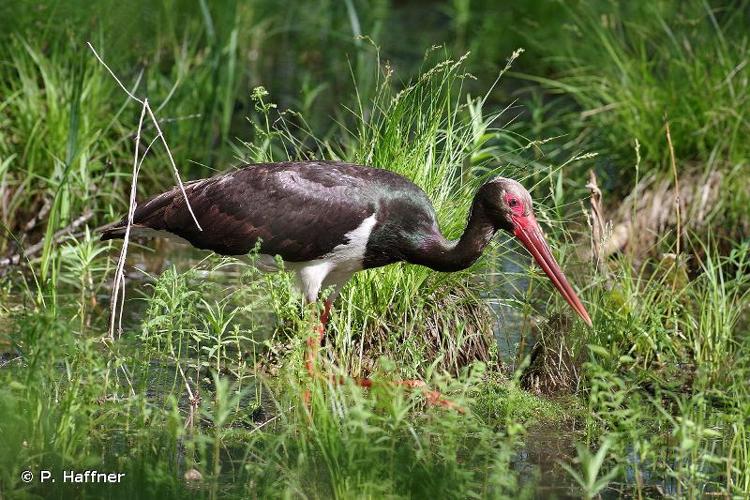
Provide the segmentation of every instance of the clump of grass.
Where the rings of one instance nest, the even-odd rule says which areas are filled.
[[[664,1],[635,6],[585,2],[568,9],[571,27],[576,34],[560,47],[571,50],[564,60],[568,68],[559,80],[544,80],[546,84],[576,99],[583,111],[581,118],[601,129],[608,150],[627,154],[630,144],[622,138],[637,139],[642,144],[644,158],[648,165],[666,164],[668,157],[664,142],[664,122],[668,116],[677,156],[683,160],[728,158],[730,163],[745,158],[746,149],[740,138],[746,128],[745,104],[750,96],[745,58],[748,39],[741,14],[743,8],[716,9],[701,1],[688,1],[676,6]]]
[[[617,272],[610,276],[613,286],[596,301],[607,319],[587,339],[589,361],[583,365],[583,387],[588,403],[587,423],[590,437],[602,434],[613,443],[609,460],[635,470],[633,488],[642,493],[648,486],[646,479],[653,472],[667,478],[658,487],[678,496],[722,492],[726,494],[745,494],[746,467],[735,467],[734,456],[746,456],[744,445],[738,445],[746,431],[736,424],[745,410],[742,402],[746,392],[743,380],[750,368],[740,357],[748,341],[743,332],[743,312],[748,306],[748,283],[741,273],[747,264],[747,245],[737,245],[728,257],[721,257],[712,244],[702,249],[701,275],[692,280],[674,281],[681,271],[672,263],[634,273],[628,261],[612,267]]]
[[[489,141],[500,131],[495,127],[501,113],[482,116],[483,99],[466,99],[461,87],[464,77],[464,59],[448,59],[429,66],[419,78],[399,91],[393,90],[389,69],[381,76],[373,102],[360,102],[353,111],[356,122],[356,129],[340,131],[343,138],[338,148],[321,141],[316,142],[320,155],[391,170],[403,174],[425,190],[435,206],[441,228],[450,237],[457,237],[464,228],[473,194],[482,181],[500,172],[500,168],[489,168],[489,161],[502,154],[500,148]],[[358,274],[340,295],[341,314],[335,312],[331,323],[334,333],[333,350],[340,365],[353,375],[367,375],[383,352],[400,360],[400,369],[405,377],[421,376],[438,359],[440,368],[456,373],[472,360],[491,361],[494,341],[488,328],[489,309],[470,285],[474,271],[438,274],[420,266],[398,265]],[[256,162],[294,158],[299,152],[299,133],[290,126],[288,114],[282,114],[277,122],[272,117],[276,109],[264,88],[253,93],[258,115],[254,122],[261,144],[250,144],[246,154]],[[457,321],[460,327],[447,338],[443,332]],[[303,128],[302,133],[311,138],[313,133]]]
[[[17,37],[2,49],[8,52],[11,71],[4,72],[0,82],[0,92],[3,96],[2,105],[6,117],[0,147],[3,166],[0,172],[5,200],[2,212],[2,222],[6,229],[21,236],[22,232],[35,236],[47,234],[46,239],[59,228],[63,227],[87,208],[81,201],[97,199],[107,161],[111,163],[120,136],[125,133],[115,115],[88,113],[83,108],[108,108],[112,94],[101,74],[81,59],[73,59],[63,50],[56,48],[47,53],[33,43]],[[49,259],[49,247],[45,245],[45,262]],[[3,239],[0,250],[8,250]]]
[[[535,343],[529,355],[528,364],[524,370],[520,381],[523,388],[536,394],[545,395],[552,397],[573,394],[578,391],[580,382],[580,368],[583,362],[580,346],[576,345],[575,341],[566,340],[564,335],[574,329],[570,321],[561,316],[555,316],[540,327]]]
[[[542,426],[559,420],[567,409],[559,402],[533,395],[532,393],[522,389],[517,379],[506,380],[495,373],[490,372],[475,393],[473,410],[487,422],[501,428],[511,429],[520,432],[526,428],[538,425]]]
[[[341,498],[364,494],[372,495],[427,496],[433,495],[464,496],[471,495],[504,497],[517,487],[514,476],[509,470],[515,438],[491,430],[473,415],[462,415],[436,407],[428,407],[415,413],[423,404],[419,394],[388,385],[377,386],[368,395],[352,384],[338,385],[325,384],[312,387],[312,403],[309,409],[298,406],[282,413],[271,425],[287,430],[277,435],[260,435],[248,463],[255,491],[276,495],[305,490],[311,495]],[[475,370],[474,374],[454,382],[454,388],[466,390],[477,383],[483,370]]]

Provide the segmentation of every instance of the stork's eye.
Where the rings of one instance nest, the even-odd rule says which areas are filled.
[[[514,214],[521,214],[524,210],[523,206],[521,202],[517,196],[510,195],[506,199],[507,206],[509,207]]]

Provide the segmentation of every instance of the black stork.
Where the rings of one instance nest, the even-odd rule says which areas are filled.
[[[465,231],[458,240],[448,240],[441,234],[433,205],[423,190],[401,175],[382,169],[337,162],[310,161],[256,164],[185,184],[185,191],[202,230],[193,221],[181,191],[176,188],[154,197],[135,209],[131,231],[135,235],[165,235],[185,240],[193,246],[229,256],[246,256],[257,247],[260,252],[255,264],[263,271],[275,271],[277,254],[283,260],[284,268],[295,272],[298,285],[307,303],[317,302],[320,290],[332,289],[332,293],[326,298],[317,340],[309,339],[306,368],[311,373],[333,300],[355,272],[403,261],[428,267],[437,271],[450,272],[467,268],[478,259],[495,233],[502,229],[514,235],[525,246],[565,299],[586,324],[591,326],[591,319],[551,253],[533,213],[531,196],[521,184],[508,178],[496,177],[480,187],[474,198]],[[123,219],[103,229],[101,240],[123,238],[128,219]]]

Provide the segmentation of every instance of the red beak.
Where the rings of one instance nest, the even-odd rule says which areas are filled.
[[[571,286],[554,258],[538,224],[533,215],[526,217],[514,217],[515,227],[514,234],[520,240],[565,299],[589,327],[592,327],[592,322],[585,308]]]

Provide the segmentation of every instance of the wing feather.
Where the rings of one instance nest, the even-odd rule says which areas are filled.
[[[253,165],[221,175],[189,183],[185,187],[188,198],[203,231],[197,230],[180,191],[175,188],[153,198],[137,208],[134,215],[134,223],[140,226],[170,232],[190,242],[193,246],[226,255],[245,255],[259,243],[261,253],[280,256],[285,260],[295,262],[312,260],[324,256],[345,240],[346,235],[377,210],[380,182],[373,182],[373,177],[391,176],[408,183],[404,178],[382,170],[351,165],[314,162]],[[122,220],[119,225],[107,228],[102,239],[117,237],[124,224]]]

